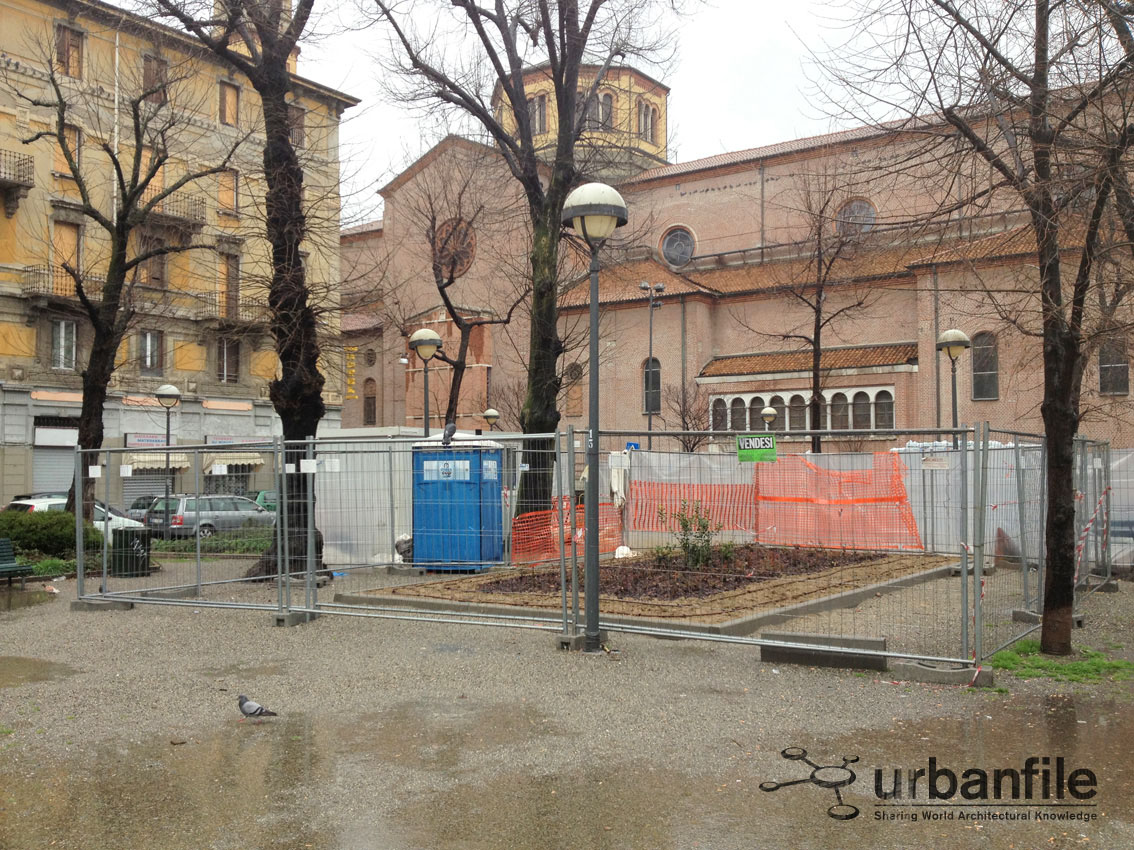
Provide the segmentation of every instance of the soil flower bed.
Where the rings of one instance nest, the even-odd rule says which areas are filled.
[[[647,553],[628,559],[604,561],[600,568],[600,598],[604,614],[709,623],[717,623],[775,608],[784,607],[905,579],[917,582],[917,576],[955,561],[955,558],[921,554],[892,554],[746,546],[736,546],[726,557],[716,547],[704,567],[690,570],[679,555]],[[558,565],[476,575],[365,592],[369,596],[417,597],[456,602],[552,609],[560,607],[562,595]],[[578,577],[582,594],[582,567]]]

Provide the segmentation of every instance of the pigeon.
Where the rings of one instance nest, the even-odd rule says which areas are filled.
[[[442,437],[442,445],[447,446],[450,444],[457,429],[455,423],[449,422],[445,427]]]
[[[245,695],[238,696],[238,705],[241,712],[244,716],[241,720],[248,717],[278,716],[276,712],[270,710],[256,702],[248,699]]]

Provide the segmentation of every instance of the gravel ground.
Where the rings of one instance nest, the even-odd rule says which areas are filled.
[[[158,806],[154,830],[130,836],[102,834],[99,839],[135,847],[446,847],[780,847],[735,835],[739,823],[756,830],[755,803],[765,818],[789,817],[803,794],[754,794],[714,807],[715,791],[753,791],[760,778],[791,773],[778,750],[806,741],[824,745],[924,728],[953,729],[932,745],[962,747],[981,717],[1019,726],[1055,696],[1072,692],[1088,722],[1130,731],[1130,684],[1068,686],[1046,680],[996,681],[1012,690],[1009,696],[939,686],[898,685],[874,674],[763,664],[752,647],[612,635],[610,652],[595,656],[557,651],[548,633],[331,615],[297,628],[272,628],[267,612],[145,605],[130,611],[70,612],[71,581],[59,597],[42,605],[0,613],[0,827],[0,849],[44,846],[38,820],[66,782],[94,782],[153,769],[171,773],[198,762],[191,784],[222,788],[233,776],[232,752],[259,741],[284,753],[263,757],[262,770],[295,774],[284,802],[227,804],[244,843],[227,844],[196,821],[180,838],[167,833],[185,812],[187,791],[178,792],[177,816]],[[576,808],[602,821],[589,807],[623,807],[613,822],[637,825],[592,840],[576,832],[568,842],[520,832],[520,824],[548,817],[542,797],[527,817],[510,816],[507,801],[552,784],[550,794],[593,781],[608,783],[600,802],[575,798]],[[1134,661],[1134,590],[1128,582],[1121,593],[1095,597],[1076,641]],[[468,829],[485,805],[481,792],[496,793],[495,843],[444,831],[420,806],[429,795],[446,794],[448,817]],[[687,834],[672,824],[659,844],[652,806],[676,810],[695,800],[701,827]],[[1103,850],[1134,845],[1126,808],[1090,834]],[[240,692],[280,711],[281,718],[259,725],[238,723],[236,697]],[[908,847],[907,832],[843,834],[843,846]],[[800,847],[833,846],[822,816],[791,843]],[[288,840],[250,838],[267,823],[285,823]],[[1009,846],[1008,831],[1002,844],[974,833],[948,846]],[[107,846],[60,833],[58,847]],[[317,802],[297,792],[296,784],[318,784]],[[925,762],[913,736],[907,752]],[[274,589],[246,591],[274,600]],[[224,807],[202,819],[230,817]]]

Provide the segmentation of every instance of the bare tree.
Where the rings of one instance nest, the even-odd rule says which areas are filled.
[[[30,107],[49,114],[45,128],[22,140],[26,145],[48,138],[57,148],[56,166],[73,181],[77,197],[71,208],[101,231],[105,249],[90,252],[98,256],[97,266],[82,262],[82,252],[62,260],[62,269],[94,334],[82,374],[82,396],[77,443],[83,450],[102,447],[107,390],[121,343],[140,311],[160,311],[160,302],[142,294],[150,275],[138,273],[165,261],[167,256],[213,246],[191,235],[204,221],[204,199],[188,194],[204,178],[225,171],[243,138],[228,146],[214,147],[192,123],[191,85],[182,85],[198,71],[192,61],[164,58],[157,44],[144,75],[121,74],[120,106],[114,103],[114,96],[63,83],[57,44],[42,42],[37,45],[43,67],[43,85],[35,88],[5,72],[3,84]],[[186,220],[192,226],[174,238],[158,238],[154,233],[157,221]],[[89,519],[94,497],[94,481],[83,471],[83,509]],[[126,131],[121,139],[115,117],[120,110],[126,118]],[[85,145],[75,128],[81,124],[89,128]],[[67,507],[74,509],[76,494],[73,481]],[[104,191],[106,173],[111,173],[111,192]],[[199,163],[170,174],[183,163]],[[51,279],[52,292],[63,282]]]
[[[698,383],[693,382],[674,385],[667,385],[663,391],[663,403],[666,411],[661,415],[666,427],[687,432],[704,432],[702,433],[688,433],[676,438],[684,451],[693,452],[710,440],[710,407],[709,398]]]
[[[297,0],[293,7],[275,0],[224,0],[216,5],[210,0],[154,0],[161,14],[175,20],[207,49],[244,75],[260,97],[265,141],[263,152],[264,177],[267,187],[264,210],[266,235],[271,251],[271,277],[269,288],[271,327],[280,364],[279,376],[270,383],[270,397],[281,422],[284,440],[299,441],[315,435],[326,408],[322,396],[325,379],[319,368],[320,345],[316,312],[311,303],[301,247],[309,229],[303,206],[303,169],[292,138],[291,101],[295,84],[288,64],[307,26],[315,0]],[[289,547],[294,564],[288,571],[301,570],[305,555],[307,489],[311,476],[295,473],[289,482],[288,521],[297,537]],[[275,571],[275,543],[270,551],[250,570],[249,575],[266,575]],[[287,459],[298,470],[299,455]],[[317,550],[321,555],[321,536],[317,536]]]
[[[530,258],[531,299],[527,391],[521,422],[525,433],[547,433],[557,429],[560,380],[557,364],[564,347],[558,333],[559,250],[562,203],[581,175],[575,151],[587,125],[587,105],[596,100],[599,86],[613,62],[657,53],[661,41],[656,34],[657,11],[673,5],[672,0],[590,0],[557,4],[548,0],[497,0],[492,5],[463,0],[431,3],[431,31],[416,32],[412,15],[390,0],[374,0],[379,20],[389,25],[403,60],[392,69],[404,83],[400,94],[408,102],[461,112],[491,138],[527,201],[531,229]],[[536,64],[545,64],[559,123],[551,150],[539,144],[524,76]],[[551,495],[551,443],[534,454],[518,498],[520,511],[545,510]],[[447,52],[439,47],[439,21],[455,22],[468,50]],[[588,64],[594,71],[584,76],[581,72]],[[501,111],[492,108],[493,95]]]
[[[938,169],[961,172],[951,161],[955,156],[984,163],[991,178],[987,195],[1004,207],[1022,209],[1024,225],[1034,240],[1036,270],[1029,276],[1043,352],[1043,397],[1041,409],[1047,443],[1047,576],[1041,641],[1043,652],[1070,654],[1076,556],[1074,442],[1081,417],[1082,382],[1091,335],[1091,309],[1097,305],[1096,321],[1105,323],[1129,295],[1127,283],[1097,290],[1095,268],[1106,252],[1106,222],[1116,221],[1124,237],[1120,250],[1129,259],[1134,249],[1134,197],[1129,184],[1130,148],[1134,138],[1134,102],[1131,97],[1134,74],[1134,43],[1129,6],[1106,2],[1068,5],[1042,0],[953,3],[942,0],[895,0],[860,4],[856,10],[863,39],[841,47],[831,66],[842,97],[877,118],[905,116],[908,131],[925,134],[924,159],[935,158]]]

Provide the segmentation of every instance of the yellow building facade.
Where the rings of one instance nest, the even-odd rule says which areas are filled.
[[[0,258],[0,431],[2,458],[0,496],[66,487],[81,399],[81,378],[92,334],[75,281],[97,306],[110,258],[107,230],[83,210],[88,205],[113,223],[137,165],[144,174],[156,149],[168,157],[134,207],[139,208],[187,176],[200,175],[155,204],[131,235],[127,257],[168,249],[130,271],[122,302],[133,314],[119,351],[104,420],[107,446],[151,446],[164,439],[164,412],[152,398],[157,385],[173,383],[183,398],[174,414],[176,440],[183,445],[265,439],[281,432],[267,390],[278,368],[268,319],[269,245],[264,237],[263,120],[256,92],[247,81],[183,33],[102,3],[14,0],[5,7],[0,35]],[[304,167],[304,201],[308,224],[304,260],[312,298],[324,316],[327,341],[337,338],[339,182],[338,125],[343,112],[358,100],[293,74],[292,137]],[[328,418],[336,422],[342,399],[341,372],[326,369]],[[64,145],[58,143],[56,101],[65,102]],[[258,470],[250,469],[236,488],[253,485]]]

